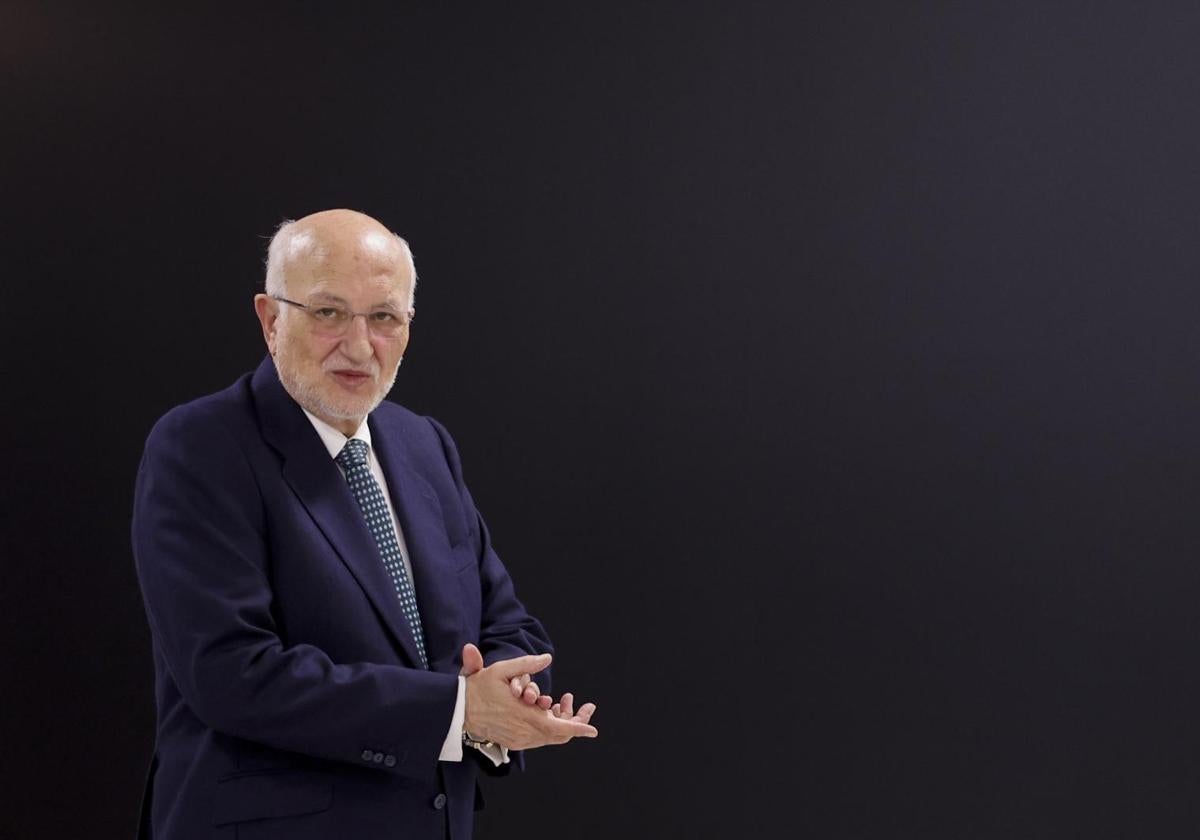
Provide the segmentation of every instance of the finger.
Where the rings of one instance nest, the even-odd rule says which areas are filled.
[[[466,643],[463,648],[462,655],[462,666],[461,673],[468,676],[480,670],[484,667],[482,655],[478,647],[471,643]]]
[[[568,739],[576,737],[597,737],[599,731],[589,724],[564,718],[545,718],[543,724],[549,736]]]
[[[551,664],[552,656],[547,653],[535,655],[526,655],[506,660],[502,660],[492,664],[489,668],[494,669],[502,679],[507,680],[525,674],[533,674],[538,673],[546,668]]]
[[[552,703],[551,710],[554,716],[557,717],[561,716],[561,707],[560,703]]]
[[[550,709],[553,701],[552,697],[549,695],[539,695],[536,701],[538,706],[544,710]]]
[[[576,721],[584,723],[589,723],[592,716],[596,709],[596,705],[593,703],[585,703],[578,711],[574,717]]]
[[[569,692],[563,694],[560,702],[562,703],[563,717],[570,718],[574,715],[573,704],[573,695]]]
[[[532,705],[538,702],[540,696],[541,696],[536,683],[531,683],[525,687],[521,698],[526,702]]]

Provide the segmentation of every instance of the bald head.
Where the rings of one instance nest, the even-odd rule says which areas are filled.
[[[286,221],[280,226],[269,244],[266,272],[266,293],[272,296],[287,297],[292,283],[298,281],[308,286],[328,266],[350,263],[377,266],[380,272],[406,265],[412,278],[408,308],[412,308],[416,282],[416,271],[411,251],[406,241],[370,216],[349,209],[335,209],[318,212],[294,221]]]

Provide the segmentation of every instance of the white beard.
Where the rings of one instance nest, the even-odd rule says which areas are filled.
[[[300,406],[318,417],[360,422],[378,406],[393,387],[399,368],[398,363],[387,383],[369,400],[360,402],[356,405],[335,405],[324,397],[319,389],[294,377],[276,361],[275,366],[281,382],[288,393]]]

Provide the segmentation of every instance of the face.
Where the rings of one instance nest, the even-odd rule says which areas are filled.
[[[349,436],[390,391],[410,335],[407,327],[388,337],[371,331],[366,318],[353,316],[344,335],[331,336],[305,311],[259,294],[254,303],[284,388],[304,408]],[[335,306],[363,314],[387,310],[402,314],[408,310],[412,280],[411,268],[390,236],[382,239],[364,235],[344,247],[312,248],[287,262],[285,297],[310,307],[310,312],[324,306]]]

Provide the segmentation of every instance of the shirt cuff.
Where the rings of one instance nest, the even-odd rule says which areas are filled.
[[[508,748],[494,744],[490,746],[479,746],[475,748],[488,758],[494,765],[498,767],[510,761]]]
[[[465,677],[460,675],[458,681],[457,698],[448,733],[439,756],[439,760],[446,761],[461,762],[463,757],[463,742],[462,737],[464,730],[466,684]],[[476,748],[490,759],[495,765],[499,766],[510,761],[507,748],[497,745]]]
[[[463,755],[463,743],[462,738],[465,713],[465,677],[460,675],[458,681],[456,701],[448,733],[445,739],[438,760],[445,761],[461,762]]]

